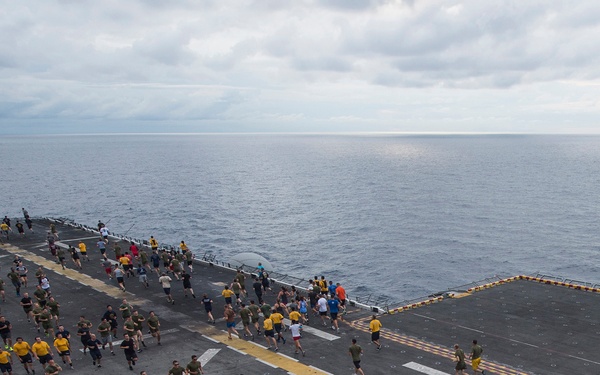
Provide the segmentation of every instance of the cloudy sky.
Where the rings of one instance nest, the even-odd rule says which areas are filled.
[[[308,0],[122,1],[104,0],[24,1],[0,0],[0,133],[195,132],[473,132],[600,133],[600,1],[531,1]]]

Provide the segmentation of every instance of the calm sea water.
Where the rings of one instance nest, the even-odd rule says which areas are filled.
[[[323,274],[334,281],[341,281],[354,295],[386,295],[397,301],[418,297],[491,276],[540,272],[594,282],[598,280],[597,271],[600,198],[600,137],[553,136],[232,135],[101,135],[89,136],[1,137],[3,214],[18,217],[23,206],[34,216],[66,217],[93,226],[101,218],[112,231],[146,239],[152,234],[162,242],[176,244],[184,239],[198,255],[210,251],[223,260],[239,252],[256,252],[266,257],[280,271],[303,278]]]

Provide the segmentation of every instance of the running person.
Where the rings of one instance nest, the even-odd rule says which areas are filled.
[[[122,269],[121,269],[119,265],[115,265],[115,267],[113,273],[118,283],[118,284],[122,291],[125,291],[124,280],[124,273]]]
[[[201,302],[204,306],[208,317],[208,322],[215,324],[215,320],[212,314],[212,306],[213,300],[209,298],[207,294],[205,293],[202,298]]]
[[[166,294],[167,298],[167,302],[173,304],[174,306],[175,302],[173,298],[172,299],[171,290],[171,283],[172,279],[163,272],[161,276],[158,280],[162,285],[164,293]]]
[[[70,350],[70,344],[68,339],[63,337],[61,333],[57,333],[56,338],[53,344],[56,349],[57,353],[62,359],[63,363],[67,364],[67,362],[72,370],[73,366],[70,356],[71,355]]]
[[[20,291],[21,285],[19,273],[15,272],[14,268],[11,268],[9,274],[8,272],[7,276],[11,281],[14,287],[15,287],[17,297],[18,296],[20,296]]]
[[[357,341],[354,337],[351,341],[352,343],[350,347],[349,348],[349,354],[352,358],[355,368],[355,374],[359,374],[364,375],[364,373],[360,365],[361,360],[361,356],[363,352],[362,348],[357,343]]]
[[[185,297],[187,297],[187,291],[191,291],[190,292],[193,298],[197,298],[196,297],[192,288],[191,282],[190,279],[192,278],[191,274],[187,273],[185,269],[183,269],[181,277],[182,279]]]
[[[369,325],[369,329],[371,332],[371,342],[377,345],[377,350],[381,350],[380,337],[380,330],[382,326],[381,322],[377,319],[376,315],[373,315],[371,321]]]
[[[465,361],[465,355],[464,351],[460,348],[458,344],[455,344],[454,347],[455,351],[454,355],[456,364],[455,369],[455,374],[458,375],[465,375],[464,371],[467,367]]]
[[[160,262],[161,258],[157,252],[155,251],[153,251],[150,257],[150,261],[152,262],[152,265],[156,273],[160,278]]]
[[[226,321],[226,325],[228,333],[228,339],[232,339],[231,333],[232,334],[233,333],[239,338],[241,338],[235,327],[235,320],[236,314],[232,307],[230,305],[226,305],[225,304],[224,315]]]
[[[73,263],[80,269],[82,269],[82,267],[80,259],[80,255],[76,249],[74,247],[70,246],[69,249]]]
[[[21,300],[20,303],[27,317],[28,322],[30,322],[33,317],[33,312],[32,314],[33,308],[33,301],[31,297],[28,296],[30,295],[26,292]]]
[[[250,304],[247,309],[251,312],[251,320],[257,332],[257,336],[261,334],[261,332],[259,324],[259,320],[260,316],[259,315],[260,309],[258,305],[256,305],[254,300],[250,300]]]
[[[271,346],[271,341],[272,341],[275,347],[275,351],[279,350],[277,343],[274,336],[274,329],[273,322],[270,317],[271,316],[265,316],[263,323],[264,335],[266,341],[269,349],[273,346]]]
[[[23,265],[22,261],[19,261],[16,267],[15,266],[15,271],[19,274],[20,280],[23,286],[27,287],[28,282],[27,275],[28,271],[27,267]]]
[[[25,235],[24,226],[18,219],[15,225],[21,237],[24,237]]]
[[[62,369],[59,365],[55,363],[55,361],[51,358],[50,358],[47,363],[48,363],[44,370],[46,375],[58,375]]]
[[[86,261],[89,261],[89,258],[87,254],[87,247],[83,241],[80,241],[78,245],[81,256],[82,257],[86,259]]]
[[[298,354],[300,350],[301,351],[303,356],[305,356],[305,352],[301,345],[300,341],[301,337],[302,329],[302,325],[297,322],[290,326],[290,329],[295,346],[295,354]]]
[[[51,353],[51,349],[49,345],[38,336],[37,336],[34,343],[31,348],[31,351],[34,356],[40,363],[45,369],[46,364],[53,360]]]
[[[327,324],[325,321],[327,317],[327,311],[328,313],[327,306],[327,300],[325,297],[325,295],[321,295],[317,302],[318,311],[322,321],[323,326],[327,326]]]
[[[32,356],[31,348],[29,344],[24,341],[22,337],[17,337],[16,342],[13,347],[14,350],[28,375],[31,372],[36,373],[33,369]]]
[[[159,245],[157,240],[152,236],[151,236],[149,241],[152,251],[158,251],[158,245]]]
[[[4,348],[7,349],[12,350],[12,342],[11,333],[12,325],[4,316],[0,316],[0,336],[2,337],[4,344]]]
[[[280,342],[278,341],[282,340],[284,345],[286,343],[286,339],[283,336],[281,332],[282,330],[283,319],[283,315],[274,309],[273,308],[270,318],[273,323],[273,325],[274,329],[277,334],[277,340],[275,341]]]
[[[336,297],[332,297],[330,296],[329,300],[327,302],[329,309],[331,320],[332,325],[331,328],[337,332],[338,334],[339,332],[339,328],[337,320],[337,318],[339,311],[339,302]]]
[[[111,331],[111,326],[107,318],[103,316],[102,322],[98,325],[97,330],[100,335],[101,345],[102,343],[102,349],[106,349],[105,348],[108,343],[111,354],[115,355],[113,347],[113,343]]]
[[[90,334],[90,330],[92,326],[92,323],[87,320],[86,320],[84,316],[81,316],[80,319],[77,324],[78,328],[77,332],[77,336],[79,336],[82,344],[83,346],[83,353],[85,356],[87,348],[87,343],[91,336]]]
[[[98,368],[102,367],[101,364],[102,355],[100,349],[100,345],[102,345],[101,341],[97,339],[96,335],[91,333],[90,338],[87,342],[87,346],[89,350],[90,354],[91,357],[93,361],[93,365],[97,365]]]
[[[191,361],[187,364],[186,369],[186,370],[189,375],[195,375],[204,374],[201,364],[197,359],[198,358],[195,354],[191,356]]]
[[[250,336],[252,341],[254,341],[254,336],[251,332],[249,328],[250,324],[250,318],[252,314],[250,310],[248,308],[243,302],[239,311],[240,318],[241,317],[244,329],[244,337],[246,337]]]
[[[225,285],[223,290],[222,293],[221,293],[225,300],[226,305],[230,306],[231,308],[232,304],[232,297],[234,294],[234,292],[228,288],[230,287],[226,285]]]
[[[485,374],[485,371],[480,369],[479,368],[481,360],[481,356],[483,351],[483,348],[479,345],[477,340],[473,340],[472,343],[472,348],[471,353],[469,357],[471,360],[471,364],[473,371],[475,375],[478,373]]]
[[[147,347],[143,339],[143,332],[142,334],[143,327],[143,323],[146,320],[143,315],[142,315],[136,310],[135,309],[131,318],[134,323],[135,337],[135,338],[139,344],[140,342],[145,349]]]
[[[160,337],[161,339],[160,332],[160,322],[158,318],[155,314],[153,310],[149,312],[149,317],[147,320],[147,324],[149,328],[149,330],[151,334],[157,341],[157,345],[161,346]]]
[[[31,219],[26,217],[25,222],[28,228],[32,233],[34,232],[33,229],[33,223]]]
[[[106,244],[103,238],[100,238],[96,244],[96,245],[100,251],[103,258],[106,258]]]
[[[0,346],[0,370],[3,375],[12,375],[12,368],[13,360],[10,352],[8,351],[4,351]]]
[[[139,281],[143,284],[145,288],[148,288],[149,286],[147,275],[147,271],[146,268],[143,267],[142,263],[139,263],[138,265],[137,272]]]
[[[136,352],[136,348],[134,340],[127,334],[124,335],[121,345],[120,343],[120,348],[123,349],[130,370],[134,370],[133,369],[132,365],[135,365],[138,358]]]
[[[194,254],[190,251],[189,250],[184,253],[184,254],[186,261],[186,262],[191,274],[193,271],[193,264]]]
[[[104,270],[109,279],[112,279],[113,270],[112,267],[112,262],[107,258],[106,258],[101,263]]]

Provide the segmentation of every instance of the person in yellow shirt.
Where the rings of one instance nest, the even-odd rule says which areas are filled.
[[[301,314],[293,308],[292,307],[292,311],[290,311],[289,315],[289,319],[290,319],[292,324],[297,323],[299,320],[301,316]]]
[[[10,352],[6,351],[2,348],[0,346],[0,372],[3,374],[7,374],[12,375],[12,368],[13,360]]]
[[[274,326],[275,332],[277,332],[277,340],[275,341],[279,342],[281,339],[285,345],[286,340],[283,336],[281,332],[282,329],[283,315],[275,310],[272,310],[272,313],[270,317],[272,321]]]
[[[47,342],[42,341],[40,337],[37,336],[34,343],[31,348],[31,351],[36,359],[39,360],[42,365],[42,367],[46,367],[46,363],[53,359],[51,353],[51,349]]]
[[[81,255],[81,257],[83,257],[87,260],[85,261],[89,261],[89,258],[87,254],[87,248],[84,242],[82,241],[80,241],[78,245]]]
[[[184,241],[183,242],[182,240],[179,246],[182,251],[183,254],[185,254],[189,249],[187,245],[187,244],[186,245]]]
[[[226,304],[231,307],[232,305],[232,297],[234,294],[234,292],[228,288],[230,287],[226,285],[225,287],[224,285],[224,290],[222,291],[222,295],[225,299]]]
[[[369,328],[371,332],[371,341],[375,344],[377,345],[377,350],[381,350],[380,337],[380,330],[382,326],[381,322],[377,319],[376,315],[373,315],[371,321],[369,325]]]
[[[152,250],[158,250],[158,241],[152,236],[151,235],[149,242]]]
[[[24,341],[22,337],[17,337],[16,342],[13,346],[13,350],[17,355],[20,361],[23,365],[28,374],[33,371],[33,366],[31,352],[31,348],[29,344]]]
[[[274,337],[274,333],[273,320],[272,322],[270,315],[269,317],[265,316],[264,323],[263,321],[264,336],[267,342],[269,350],[272,346],[271,345],[271,341],[272,341],[275,347],[275,351],[278,351],[278,348],[277,343]]]
[[[70,344],[68,339],[63,337],[61,333],[57,333],[56,338],[53,343],[59,355],[62,359],[64,363],[68,363],[72,370],[73,368],[72,362],[70,356]]]

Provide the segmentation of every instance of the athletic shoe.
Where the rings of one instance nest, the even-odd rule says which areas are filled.
[[[305,352],[303,349],[302,354],[304,358],[305,356]]]
[[[133,370],[133,368],[130,364],[129,368],[132,372]]]

